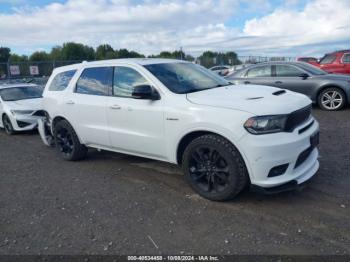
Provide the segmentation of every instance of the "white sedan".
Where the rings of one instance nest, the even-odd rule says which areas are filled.
[[[37,127],[37,121],[40,116],[42,116],[42,96],[43,88],[39,86],[31,84],[17,84],[15,85],[8,85],[0,86],[0,127],[5,129],[5,132],[10,135],[11,135],[19,131],[26,131],[31,130]]]

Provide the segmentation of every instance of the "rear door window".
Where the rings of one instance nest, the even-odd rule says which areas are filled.
[[[62,91],[66,89],[70,82],[76,71],[77,70],[71,70],[67,71],[60,73],[57,74],[52,81],[48,89],[50,91]]]
[[[303,72],[300,70],[292,66],[286,65],[276,65],[276,76],[279,77],[296,77],[300,76]]]
[[[257,66],[259,67],[255,67],[247,71],[247,77],[271,77],[271,66]]]
[[[93,68],[85,68],[76,84],[76,93],[86,94],[93,95],[105,95],[105,96],[109,95],[112,86],[113,78],[113,67],[97,67]]]

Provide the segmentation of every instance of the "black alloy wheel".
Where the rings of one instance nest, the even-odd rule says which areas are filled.
[[[79,160],[85,158],[87,151],[87,147],[80,143],[79,139],[74,130],[72,126],[65,120],[61,120],[55,125],[54,130],[54,137],[56,145],[64,160],[73,161]]]
[[[193,140],[187,147],[183,155],[182,165],[186,179],[194,190],[200,195],[210,200],[221,201],[228,200],[233,198],[242,191],[249,181],[248,173],[244,162],[238,150],[227,140],[220,136],[212,134],[208,134],[199,137]]]

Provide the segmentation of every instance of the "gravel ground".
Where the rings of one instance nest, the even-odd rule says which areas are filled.
[[[350,109],[337,112],[324,112],[314,108],[314,114],[321,124],[320,170],[304,190],[269,196],[251,192],[244,192],[233,201],[224,203],[211,202],[196,195],[184,181],[180,171],[176,166],[156,161],[114,153],[91,151],[87,159],[80,162],[66,162],[60,159],[56,151],[43,145],[35,132],[10,137],[0,130],[0,254],[208,254],[350,254]]]

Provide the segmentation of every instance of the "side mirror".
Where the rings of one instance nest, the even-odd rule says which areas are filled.
[[[298,76],[301,78],[305,80],[306,79],[310,76],[309,75],[305,73],[302,73]]]
[[[155,100],[159,100],[160,98],[160,97],[157,91],[156,91],[149,85],[137,85],[139,86],[135,86],[132,93],[132,97],[135,99],[142,99]]]

